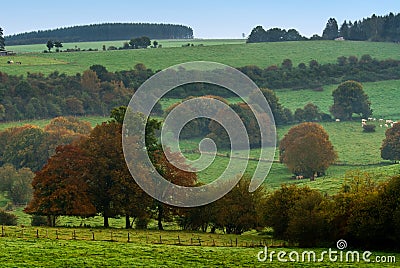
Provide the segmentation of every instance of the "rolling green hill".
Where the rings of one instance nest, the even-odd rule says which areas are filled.
[[[29,72],[33,73],[38,72],[48,74],[56,70],[61,73],[74,74],[87,69],[94,64],[100,64],[106,66],[109,71],[125,70],[130,69],[137,63],[143,63],[149,68],[155,70],[162,69],[177,64],[190,61],[213,61],[223,63],[235,67],[254,65],[264,68],[273,65],[280,65],[284,59],[292,59],[294,66],[302,62],[307,63],[313,59],[321,63],[336,63],[337,57],[354,55],[359,57],[365,54],[369,54],[373,57],[380,59],[400,59],[400,45],[393,43],[384,43],[343,41],[308,41],[273,43],[241,44],[242,41],[232,45],[228,40],[224,46],[222,40],[216,41],[201,40],[203,46],[183,47],[167,47],[159,49],[148,49],[86,52],[56,53],[42,53],[20,54],[16,56],[0,58],[0,67],[2,72],[13,74],[23,75]],[[8,65],[6,60],[22,61],[21,65]],[[18,46],[13,49],[18,50]]]

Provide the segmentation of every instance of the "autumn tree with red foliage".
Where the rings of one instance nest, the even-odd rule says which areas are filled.
[[[298,125],[291,128],[289,131],[280,142],[279,147],[280,157],[280,161],[288,167],[290,171],[297,175],[302,175],[310,178],[310,180],[314,180],[316,174],[324,174],[325,170],[337,159],[337,154],[334,149],[334,148],[329,139],[329,136],[320,124],[307,122]]]
[[[31,214],[48,216],[48,224],[55,227],[56,218],[62,215],[77,216],[86,217],[96,215],[96,209],[92,202],[92,197],[88,192],[89,185],[86,183],[92,176],[88,168],[94,164],[86,153],[78,147],[73,145],[67,145],[58,147],[54,156],[50,158],[48,162],[43,169],[37,172],[33,180],[32,184],[34,192],[33,198],[24,211]]]
[[[394,123],[392,128],[387,129],[385,135],[386,137],[383,142],[381,149],[381,156],[382,158],[387,160],[391,160],[395,162],[400,160],[400,123]]]

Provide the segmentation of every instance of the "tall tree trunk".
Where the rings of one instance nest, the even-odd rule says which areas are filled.
[[[163,205],[160,203],[159,202],[157,206],[158,208],[158,214],[157,218],[158,224],[158,229],[160,230],[164,230],[162,223],[163,213],[163,209],[164,211]]]
[[[131,226],[130,219],[129,215],[125,215],[125,228],[127,229],[131,229]]]
[[[104,215],[104,227],[107,228],[109,227],[109,217],[106,215]]]

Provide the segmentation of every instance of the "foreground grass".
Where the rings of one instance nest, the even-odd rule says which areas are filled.
[[[156,70],[162,69],[177,64],[190,61],[213,61],[226,64],[235,67],[240,67],[248,65],[254,65],[264,68],[273,65],[280,65],[284,59],[291,59],[295,66],[302,62],[307,63],[315,58],[319,63],[335,63],[338,56],[348,56],[353,55],[360,57],[364,54],[370,54],[373,58],[384,59],[391,58],[400,60],[400,45],[392,43],[362,42],[347,41],[343,42],[331,41],[311,41],[262,43],[252,44],[231,43],[220,40],[216,41],[219,45],[215,45],[214,41],[201,40],[204,46],[184,47],[167,47],[160,49],[150,49],[67,53],[34,53],[2,58],[0,62],[2,72],[19,75],[26,75],[27,72],[48,74],[54,71],[73,75],[78,72],[82,72],[94,64],[100,64],[106,66],[109,71],[127,70],[132,68],[138,63],[143,63],[149,68]],[[22,62],[22,65],[9,65],[5,62],[9,59]],[[206,45],[209,41],[212,45]]]
[[[1,250],[0,259],[1,267],[266,267],[386,267],[394,267],[396,263],[366,263],[361,261],[360,263],[332,262],[326,257],[322,263],[315,263],[306,261],[295,263],[282,263],[277,261],[276,254],[274,261],[259,262],[256,255],[264,248],[260,246],[248,248],[243,247],[195,246],[185,246],[135,242],[131,243],[121,242],[73,240],[59,240],[40,238],[16,238],[0,237],[0,244]],[[294,250],[300,252],[313,250],[319,257],[324,249],[319,248],[311,249],[286,248],[269,248],[269,250],[290,252]],[[396,260],[400,258],[400,254],[385,252],[372,252],[371,261],[376,256],[394,256]]]

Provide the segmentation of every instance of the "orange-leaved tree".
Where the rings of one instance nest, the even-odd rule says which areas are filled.
[[[37,172],[33,180],[32,184],[34,192],[33,198],[24,211],[31,214],[47,216],[49,226],[55,226],[57,216],[63,215],[87,217],[96,215],[96,209],[92,202],[92,198],[88,192],[88,184],[86,183],[91,176],[88,167],[94,165],[86,153],[78,147],[73,145],[66,145],[60,146],[56,149],[56,154],[50,158],[48,162],[41,170]]]
[[[392,128],[387,129],[385,133],[386,137],[383,141],[383,143],[381,149],[381,156],[382,158],[387,160],[391,160],[395,162],[400,160],[400,123],[394,123]]]
[[[298,125],[291,128],[289,131],[280,142],[279,147],[280,157],[280,161],[288,167],[290,171],[297,175],[300,175],[308,177],[313,181],[316,175],[323,174],[326,170],[337,158],[337,154],[332,144],[329,139],[329,136],[320,124],[307,122]]]

